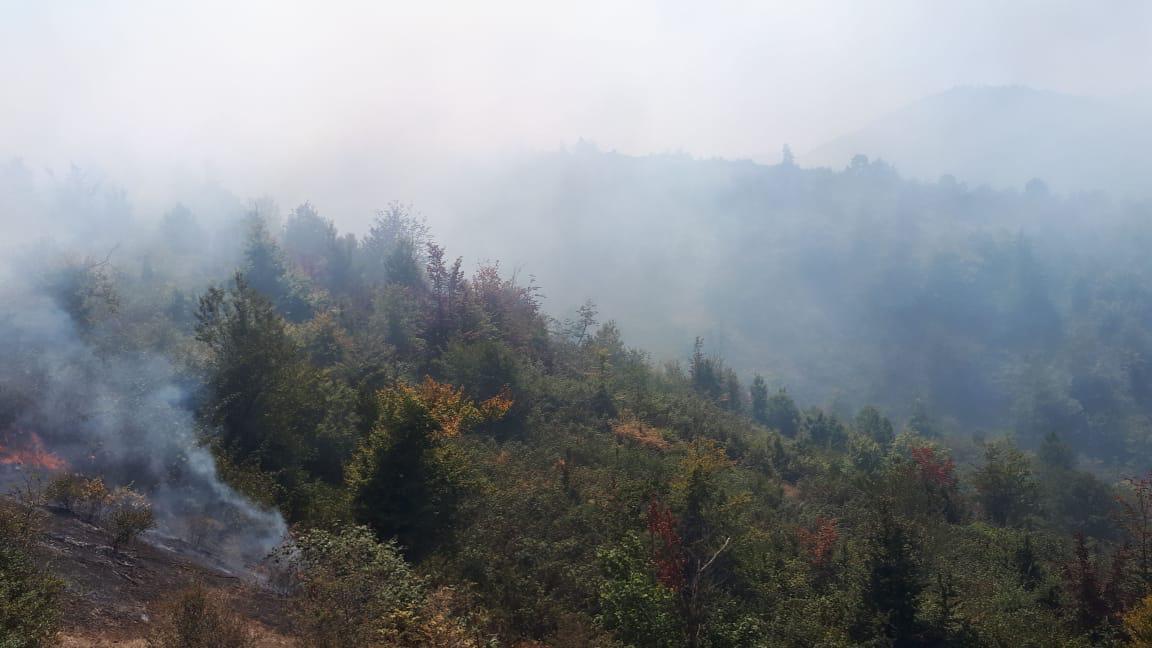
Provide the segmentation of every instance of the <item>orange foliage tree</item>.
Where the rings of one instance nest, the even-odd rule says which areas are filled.
[[[458,486],[467,467],[447,442],[477,425],[503,417],[514,403],[507,390],[483,402],[474,402],[459,388],[426,378],[417,386],[401,382],[377,392],[378,418],[372,430],[363,441],[347,467],[346,476],[353,500],[353,510],[358,520],[369,525],[384,538],[396,538],[411,558],[423,555],[441,541],[450,529],[458,495]]]

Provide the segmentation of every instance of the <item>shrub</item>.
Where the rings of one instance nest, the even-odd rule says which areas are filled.
[[[1123,625],[1130,641],[1129,645],[1135,648],[1152,648],[1152,596],[1148,596],[1135,605],[1123,618]]]
[[[245,624],[243,619],[229,608],[229,602],[219,593],[197,584],[175,594],[163,603],[157,615],[157,619],[147,639],[147,645],[151,648],[249,648],[256,645],[254,634]]]
[[[661,584],[653,575],[641,537],[629,533],[620,545],[603,547],[598,553],[598,558],[605,577],[599,592],[600,611],[597,620],[601,626],[610,631],[626,644],[646,648],[668,648],[677,644],[681,634],[680,623],[676,616],[675,592]]]
[[[416,618],[423,600],[423,584],[405,561],[395,543],[379,543],[367,527],[355,526],[332,532],[313,530],[300,535],[277,552],[278,560],[289,568],[291,596],[294,600],[294,621],[306,645],[321,648],[351,646],[379,646],[412,645],[411,634],[416,630]]]
[[[151,503],[142,495],[126,487],[119,487],[108,497],[103,520],[103,525],[109,535],[112,548],[116,550],[129,543],[145,531],[155,526],[155,518]]]
[[[45,491],[45,495],[48,500],[56,503],[66,510],[71,512],[75,510],[75,505],[79,490],[79,483],[83,478],[77,473],[62,473],[53,479],[48,485]]]
[[[0,648],[29,648],[44,645],[55,635],[62,584],[54,577],[47,575],[35,559],[36,537],[38,533],[38,518],[33,510],[0,497]]]
[[[77,473],[64,473],[59,475],[50,482],[45,491],[47,499],[55,502],[65,509],[79,516],[87,521],[93,521],[99,516],[110,493],[100,477],[89,478]]]

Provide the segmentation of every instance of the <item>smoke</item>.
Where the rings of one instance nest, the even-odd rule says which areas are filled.
[[[47,261],[34,271],[36,263],[23,256],[0,279],[0,430],[10,443],[41,439],[46,449],[67,461],[72,471],[103,477],[109,485],[130,485],[151,498],[157,516],[158,532],[204,544],[230,563],[247,564],[263,557],[284,535],[287,528],[279,513],[256,506],[221,481],[211,454],[201,444],[188,392],[172,362],[160,352],[130,346],[116,329],[117,323],[109,302],[113,297],[104,291],[105,270],[101,263]]]

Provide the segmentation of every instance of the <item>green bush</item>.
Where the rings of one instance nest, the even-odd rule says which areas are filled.
[[[116,489],[108,498],[102,523],[110,538],[112,549],[117,550],[129,543],[145,531],[155,526],[155,518],[151,503],[142,495],[126,487]]]
[[[416,630],[416,620],[424,595],[423,582],[413,572],[394,543],[379,543],[367,527],[353,526],[334,532],[315,530],[301,534],[277,552],[278,561],[288,570],[295,625],[306,645],[318,648],[335,648],[347,646],[378,646],[413,645],[404,639]]]
[[[55,634],[59,616],[59,606],[62,584],[59,580],[47,574],[36,559],[35,552],[39,521],[36,511],[0,497],[0,648],[31,648],[48,645]]]
[[[63,473],[54,478],[48,485],[45,491],[45,497],[50,501],[56,502],[64,509],[77,515],[87,521],[93,521],[100,515],[109,495],[108,489],[101,478],[97,477],[88,478],[78,473]]]

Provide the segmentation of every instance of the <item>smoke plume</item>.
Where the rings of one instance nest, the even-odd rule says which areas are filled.
[[[109,486],[130,485],[152,499],[160,533],[201,543],[228,562],[246,564],[260,558],[284,536],[286,524],[278,513],[257,507],[221,481],[211,453],[202,446],[188,393],[171,361],[161,353],[125,344],[115,330],[114,297],[102,291],[103,269],[100,263],[53,263],[29,277],[27,266],[0,276],[0,379],[0,444],[11,453],[54,458],[39,468],[59,468],[62,460],[74,472],[101,476]],[[0,465],[0,477],[13,477],[16,467]]]

